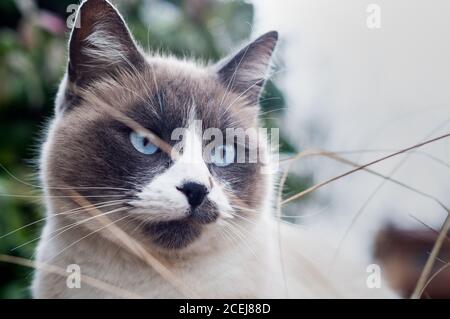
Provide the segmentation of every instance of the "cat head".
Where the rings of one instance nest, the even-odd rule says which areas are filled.
[[[228,138],[228,129],[243,133],[258,128],[258,100],[266,78],[271,57],[277,41],[277,32],[266,33],[234,54],[212,65],[202,65],[189,61],[155,55],[145,55],[136,43],[119,13],[108,1],[90,0],[82,3],[77,16],[78,22],[70,37],[68,69],[57,96],[55,117],[44,146],[42,165],[43,180],[52,195],[61,195],[61,185],[75,190],[121,227],[133,230],[133,236],[164,249],[176,250],[188,247],[204,235],[215,236],[220,223],[233,218],[233,224],[256,218],[268,199],[270,178],[264,171],[267,161],[268,151],[261,135],[247,134],[239,143],[239,137]],[[55,214],[72,200],[63,196],[55,196],[51,203]],[[66,217],[82,221],[87,215],[78,213]],[[258,157],[251,161],[249,154],[256,149]],[[220,132],[224,140],[216,138]]]

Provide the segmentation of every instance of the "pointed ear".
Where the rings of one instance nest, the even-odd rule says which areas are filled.
[[[106,73],[114,70],[119,67],[138,68],[143,65],[145,60],[139,49],[135,43],[124,21],[116,9],[107,0],[87,0],[82,3],[77,14],[77,19],[69,41],[69,59],[68,72],[69,80],[74,83],[81,86]]]
[[[274,30],[261,36],[240,50],[238,53],[219,62],[217,66],[219,78],[227,88],[232,90],[247,97],[252,104],[258,104],[260,95],[266,79],[272,54],[275,48],[278,38],[278,33]]]

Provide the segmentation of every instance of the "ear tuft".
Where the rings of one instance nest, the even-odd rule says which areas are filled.
[[[218,74],[220,79],[227,88],[246,96],[251,104],[258,104],[260,95],[266,79],[272,55],[276,46],[278,39],[278,32],[272,31],[261,36],[243,48],[236,54],[229,57],[218,63]]]
[[[106,72],[110,72],[117,67],[127,67],[136,68],[143,64],[144,59],[133,39],[124,21],[116,9],[107,0],[87,0],[82,3],[77,14],[77,22],[72,31],[69,43],[69,64],[68,68],[69,80],[81,86]]]

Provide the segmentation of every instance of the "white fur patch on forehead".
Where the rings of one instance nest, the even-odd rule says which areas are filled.
[[[185,129],[185,134],[183,140],[183,154],[180,159],[180,162],[191,163],[200,163],[203,161],[202,156],[202,146],[201,137],[195,125],[191,125],[186,131]]]
[[[210,183],[211,176],[203,157],[202,130],[201,125],[201,121],[195,120],[190,120],[188,127],[182,130],[182,141],[180,142],[182,145],[182,154],[178,160],[174,165],[184,166],[184,168],[189,171],[184,174],[189,176],[186,180],[198,182],[209,188],[211,187]]]

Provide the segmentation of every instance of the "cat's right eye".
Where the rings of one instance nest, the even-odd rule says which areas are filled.
[[[150,141],[148,138],[136,132],[132,131],[130,134],[130,141],[131,143],[137,151],[146,155],[150,155],[155,153],[158,151],[158,147],[152,143]]]

